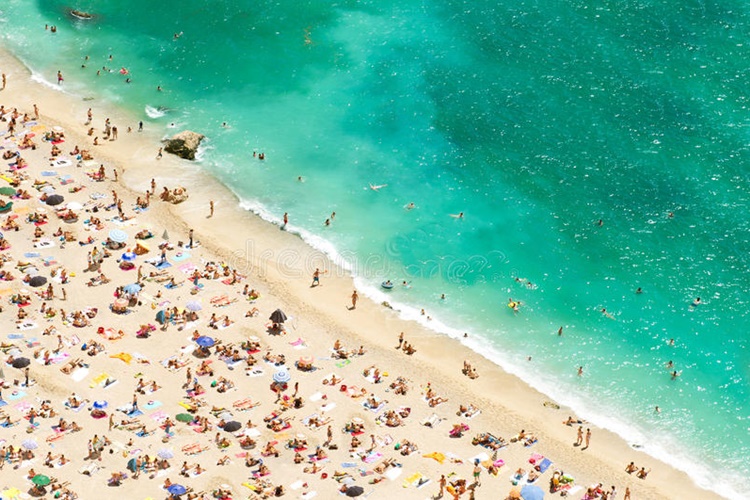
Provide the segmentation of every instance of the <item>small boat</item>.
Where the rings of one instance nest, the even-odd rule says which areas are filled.
[[[390,280],[386,280],[381,283],[381,286],[385,289],[392,289],[394,286],[393,282]]]
[[[94,17],[92,14],[74,9],[70,11],[70,13],[73,17],[83,20],[89,20],[93,18]]]

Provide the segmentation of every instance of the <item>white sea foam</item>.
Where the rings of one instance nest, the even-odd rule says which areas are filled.
[[[157,119],[164,116],[168,113],[165,108],[157,108],[147,105],[145,108],[145,112],[148,117],[152,119]]]

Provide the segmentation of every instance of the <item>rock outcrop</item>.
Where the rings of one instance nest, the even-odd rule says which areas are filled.
[[[196,132],[188,131],[183,131],[173,136],[172,138],[164,140],[165,146],[165,151],[185,159],[194,160],[196,152],[202,140],[205,136]]]

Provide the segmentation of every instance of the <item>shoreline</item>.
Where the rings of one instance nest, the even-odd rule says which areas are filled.
[[[412,322],[399,319],[398,314],[370,301],[360,302],[356,311],[346,311],[345,305],[353,287],[349,273],[335,267],[297,236],[286,232],[241,208],[236,197],[217,181],[201,177],[200,166],[193,167],[167,155],[158,163],[153,159],[159,144],[150,144],[153,134],[127,134],[122,130],[118,141],[95,150],[97,157],[105,158],[122,169],[122,182],[132,190],[145,188],[150,179],[140,176],[158,166],[157,185],[169,184],[180,179],[201,180],[202,185],[189,185],[190,199],[185,204],[163,207],[157,211],[176,218],[163,225],[180,239],[185,240],[188,227],[194,228],[204,247],[251,276],[263,295],[275,297],[296,318],[297,332],[314,330],[321,339],[342,338],[346,345],[363,343],[391,372],[420,371],[423,376],[415,382],[421,385],[430,382],[448,394],[451,403],[471,401],[482,408],[482,417],[472,424],[472,430],[492,431],[507,437],[521,428],[534,429],[544,454],[550,456],[565,469],[573,469],[581,485],[600,481],[617,485],[621,493],[628,484],[635,498],[696,497],[711,498],[710,492],[699,489],[682,473],[631,448],[615,434],[594,428],[594,447],[584,454],[569,445],[575,439],[574,430],[559,424],[568,414],[566,409],[554,410],[544,406],[546,397],[456,340]],[[83,125],[68,116],[83,116],[89,103],[74,103],[70,97],[32,82],[19,98],[38,98],[43,118],[51,118],[69,131],[82,135]],[[629,460],[652,464],[653,471],[646,482],[637,480],[621,471]],[[413,340],[418,353],[409,359],[392,349],[399,331],[407,331],[407,340]],[[329,270],[322,287],[309,290],[311,266]],[[460,374],[462,359],[470,359],[482,376],[471,381]],[[206,219],[209,198],[217,201],[215,220]],[[9,91],[21,82],[20,72],[9,74]],[[497,488],[504,493],[508,468],[499,474]],[[420,458],[433,479],[439,469]],[[5,68],[11,55],[1,48],[0,60]],[[127,116],[113,114],[115,123],[123,123]],[[240,230],[253,236],[252,240],[241,237]],[[476,495],[482,499],[488,494],[480,489]],[[493,394],[497,387],[503,387],[502,395]],[[403,491],[394,481],[392,491]],[[94,123],[100,123],[99,108]],[[357,325],[351,325],[352,316],[357,318]],[[30,107],[31,101],[17,104]],[[419,453],[430,451],[426,445]],[[142,166],[128,166],[142,161]],[[413,497],[424,497],[419,491]],[[153,232],[162,233],[160,226]]]

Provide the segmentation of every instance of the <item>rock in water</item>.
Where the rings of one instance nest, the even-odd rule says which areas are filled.
[[[190,131],[184,131],[175,135],[170,139],[165,140],[165,151],[185,159],[191,160],[195,160],[195,155],[201,141],[206,136]]]

